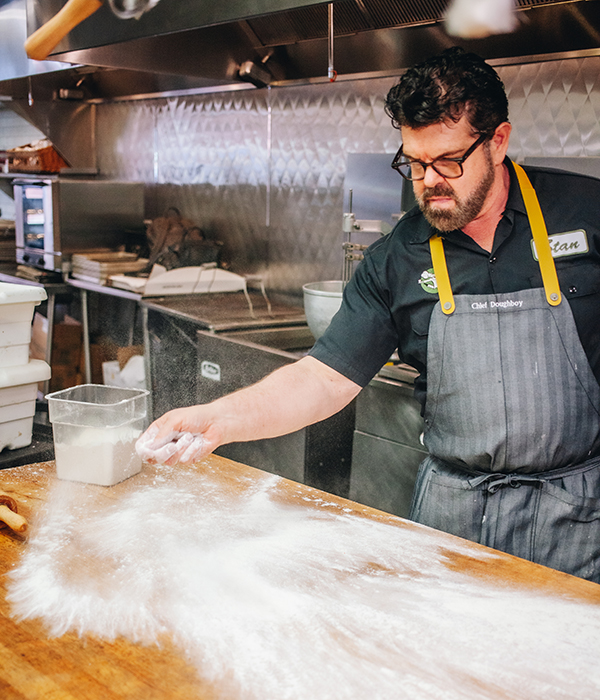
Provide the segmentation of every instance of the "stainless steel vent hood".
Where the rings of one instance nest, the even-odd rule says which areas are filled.
[[[28,60],[22,47],[25,36],[25,5],[27,10],[27,31],[29,35],[57,14],[67,0],[0,0],[0,10],[9,10],[17,19],[16,29],[0,22],[0,95],[25,104],[33,92],[39,101],[73,100],[88,101],[248,87],[240,78],[240,66],[250,65],[250,70],[275,85],[298,81],[328,80],[328,3],[308,0],[162,0],[137,19],[121,20],[110,10],[110,3],[130,4],[147,0],[106,0],[101,8],[67,34],[56,47],[50,61],[38,62]],[[557,57],[600,54],[600,0],[516,0],[519,27],[515,32],[479,40],[458,40],[446,34],[443,19],[449,0],[338,0],[333,3],[334,66],[339,78],[398,74],[410,64],[455,43],[477,52],[494,63],[521,62]]]
[[[25,38],[57,14],[67,0],[0,0],[0,16],[11,20],[0,24],[0,100],[9,100],[6,104],[50,137],[73,168],[94,169],[94,102],[252,87],[240,79],[240,66],[252,61],[272,85],[328,80],[328,3],[313,0],[161,0],[137,19],[121,20],[112,13],[110,3],[129,4],[147,0],[105,0],[103,6],[65,36],[47,62],[28,61],[22,45]],[[333,3],[334,65],[339,79],[399,74],[410,64],[457,43],[497,64],[600,54],[600,0],[515,0],[519,22],[517,31],[480,40],[459,40],[446,34],[443,17],[450,0],[338,0]]]
[[[239,82],[238,69],[245,61],[253,61],[271,73],[274,82],[323,78],[327,73],[328,3],[308,0],[232,0],[226,1],[162,0],[137,19],[122,20],[112,13],[109,2],[71,31],[56,48],[53,59],[73,63],[191,77],[208,86]],[[479,40],[456,40],[445,33],[443,18],[449,0],[337,0],[334,4],[335,68],[339,76],[399,71],[416,61],[447,46],[459,43],[490,59],[501,61],[530,59],[575,53],[585,55],[598,52],[600,44],[600,0],[516,0],[519,27],[515,32]],[[29,34],[59,11],[65,0],[29,0]]]

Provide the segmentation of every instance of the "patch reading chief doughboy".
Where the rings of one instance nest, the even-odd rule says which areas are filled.
[[[432,294],[436,294],[438,291],[437,281],[434,273],[434,269],[431,268],[422,272],[419,281],[421,288],[425,291]]]

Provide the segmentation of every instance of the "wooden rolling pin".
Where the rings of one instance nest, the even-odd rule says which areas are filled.
[[[101,0],[69,0],[59,12],[30,36],[26,41],[24,46],[27,54],[30,58],[37,60],[44,60],[54,49],[63,38],[76,26],[102,6]]]
[[[22,516],[18,514],[17,503],[12,497],[5,493],[0,491],[0,527],[4,527],[4,524],[8,525],[12,530],[19,533],[23,533],[27,530],[28,526],[27,520]]]

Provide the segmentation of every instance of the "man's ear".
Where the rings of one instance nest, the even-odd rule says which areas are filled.
[[[497,127],[491,140],[491,152],[495,166],[502,163],[506,155],[509,143],[509,139],[512,128],[511,124],[508,122],[503,122]]]

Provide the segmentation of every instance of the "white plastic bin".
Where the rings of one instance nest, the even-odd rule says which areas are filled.
[[[0,367],[4,368],[28,364],[29,358],[29,347],[31,336],[31,325],[35,306],[48,297],[44,288],[30,285],[13,284],[0,282]]]
[[[92,384],[85,384],[49,394],[48,399],[49,418],[53,427],[56,469],[58,478],[106,486],[111,486],[141,471],[142,462],[135,450],[136,441],[146,427],[147,399],[148,391],[144,390]]]
[[[50,367],[43,360],[31,360],[28,364],[11,367],[0,367],[0,450],[27,447],[32,441],[32,432],[38,383],[49,379],[51,375]]]

